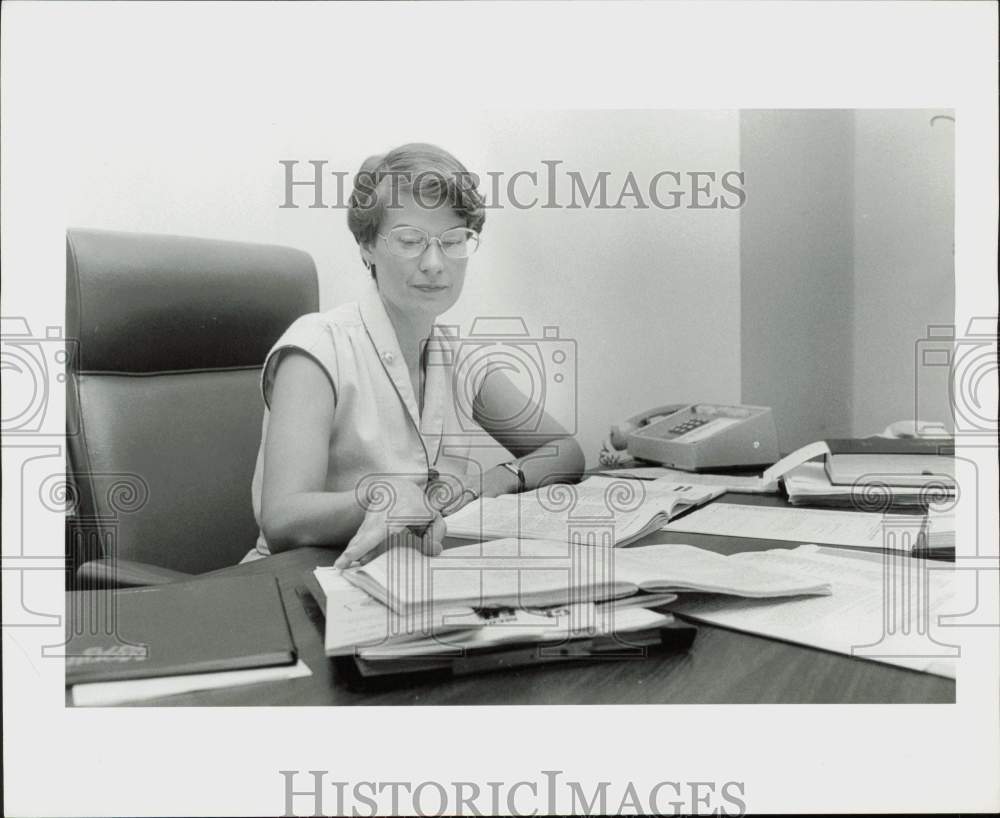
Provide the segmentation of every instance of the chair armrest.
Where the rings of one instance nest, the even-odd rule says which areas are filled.
[[[98,558],[82,564],[76,571],[76,582],[78,588],[113,588],[134,587],[166,584],[191,578],[195,575],[162,567],[130,560],[107,558]]]

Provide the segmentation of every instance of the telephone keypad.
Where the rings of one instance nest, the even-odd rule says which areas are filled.
[[[682,435],[708,423],[709,420],[695,417],[688,420],[668,430],[668,434],[678,435]]]

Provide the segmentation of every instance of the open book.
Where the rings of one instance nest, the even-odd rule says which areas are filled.
[[[708,502],[724,493],[726,488],[658,480],[642,481],[593,476],[576,485],[556,484],[519,494],[479,499],[446,518],[448,534],[455,537],[488,540],[508,537],[565,541],[590,538],[593,545],[613,546],[629,544],[660,528],[682,512]]]
[[[393,548],[365,565],[345,571],[342,576],[397,612],[413,616],[437,609],[458,608],[536,607],[592,603],[641,593],[700,591],[758,598],[830,593],[830,585],[773,568],[760,568],[743,561],[686,545],[658,545],[616,550],[545,540],[504,539],[445,550],[434,558],[410,548]]]

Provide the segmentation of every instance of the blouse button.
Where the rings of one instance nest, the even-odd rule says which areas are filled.
[[[394,356],[391,352],[383,352],[381,357],[386,364],[391,364],[394,360]]]

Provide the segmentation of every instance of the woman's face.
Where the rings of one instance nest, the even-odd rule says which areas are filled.
[[[414,258],[404,258],[390,252],[385,240],[377,236],[371,246],[362,248],[362,256],[377,267],[377,283],[382,299],[390,313],[396,311],[410,317],[436,317],[454,305],[461,293],[468,259],[455,259],[444,254],[439,243],[431,241],[421,254]],[[384,236],[394,228],[403,226],[417,228],[434,238],[450,228],[465,227],[465,219],[447,205],[431,209],[414,200],[408,191],[398,191],[398,207],[386,207],[378,232]]]

